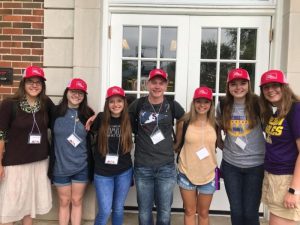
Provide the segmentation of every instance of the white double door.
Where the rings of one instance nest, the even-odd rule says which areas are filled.
[[[232,68],[241,67],[247,69],[250,74],[253,88],[257,93],[260,75],[268,69],[269,57],[269,32],[271,24],[271,18],[266,16],[204,16],[170,15],[111,14],[111,33],[109,62],[109,82],[108,86],[121,85],[129,96],[138,97],[146,93],[144,84],[148,73],[153,67],[161,67],[169,73],[170,81],[168,88],[167,95],[173,96],[188,112],[194,90],[202,84],[213,88],[216,103],[219,96],[225,95],[225,89],[227,72]],[[229,206],[223,182],[221,182],[221,190],[216,192],[210,210],[221,211],[229,211]],[[182,202],[178,187],[175,188],[173,208],[182,208]],[[136,206],[136,197],[134,186],[130,192],[125,206]],[[219,166],[222,158],[222,152],[218,150],[217,154]]]

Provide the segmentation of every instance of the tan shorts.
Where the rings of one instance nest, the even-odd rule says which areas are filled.
[[[48,164],[48,159],[41,161],[21,165],[7,166],[4,167],[5,175],[4,179],[0,183],[0,223],[8,223],[20,220],[25,216],[29,214],[32,218],[36,218],[36,214],[45,214],[50,211],[52,206],[51,187],[50,182],[47,176]]]
[[[262,201],[268,208],[271,213],[277,216],[287,219],[295,221],[300,221],[300,202],[297,203],[297,207],[293,209],[289,209],[285,208],[283,202],[284,202],[284,198],[290,185],[293,176],[291,175],[276,175],[265,172],[263,183],[262,196]]]

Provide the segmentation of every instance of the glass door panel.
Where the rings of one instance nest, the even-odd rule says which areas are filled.
[[[201,85],[205,85],[213,89],[216,105],[220,96],[225,95],[227,74],[230,69],[238,67],[247,69],[250,75],[252,88],[258,93],[258,81],[262,73],[268,69],[269,57],[269,41],[268,36],[271,23],[270,17],[256,16],[249,17],[239,16],[206,16],[162,15],[112,14],[111,22],[112,30],[112,38],[110,42],[110,64],[108,74],[109,86],[120,85],[125,89],[129,101],[147,94],[147,83],[149,71],[155,67],[164,69],[168,73],[169,81],[166,93],[168,97],[175,98],[187,111],[190,107],[194,90]],[[221,190],[214,194],[211,210],[229,211],[229,206],[224,186],[221,182]],[[178,187],[174,192],[173,208],[182,208],[182,202]],[[126,206],[136,206],[136,194],[133,186],[126,201]],[[217,155],[219,166],[223,155],[219,150]]]

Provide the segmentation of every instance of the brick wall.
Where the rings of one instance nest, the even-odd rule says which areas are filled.
[[[19,84],[24,68],[31,65],[43,66],[43,47],[44,9],[43,11],[44,0],[0,0],[0,67],[4,67],[13,68],[14,72],[14,80],[13,85],[0,85],[0,102],[4,96],[13,94]]]

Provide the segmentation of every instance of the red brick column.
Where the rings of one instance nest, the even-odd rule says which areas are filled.
[[[14,72],[14,81],[12,86],[0,85],[0,102],[5,95],[12,95],[18,87],[24,68],[31,65],[43,66],[43,43],[44,11],[43,7],[44,5],[44,0],[1,0],[0,3],[0,67],[4,67],[13,68]]]

